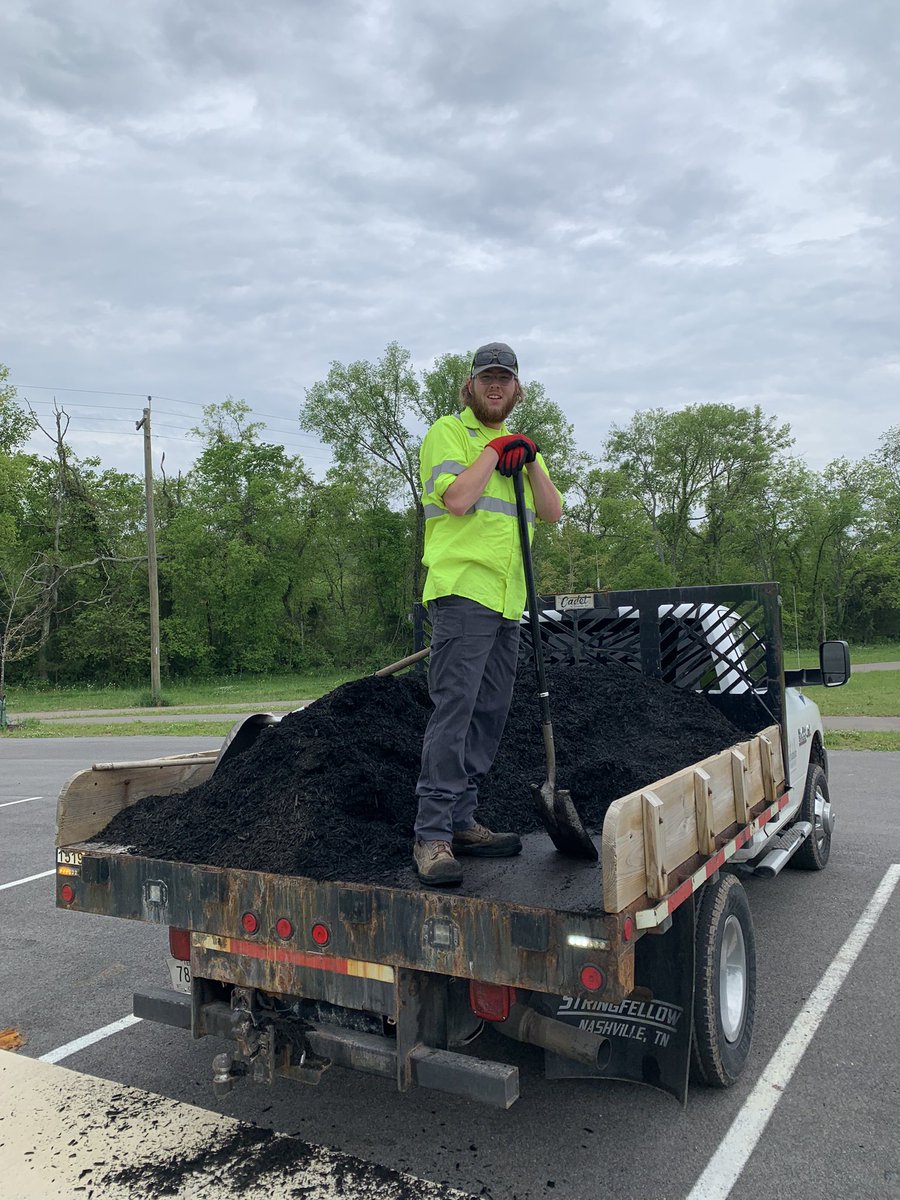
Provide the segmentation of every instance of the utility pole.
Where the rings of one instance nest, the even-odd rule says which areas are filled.
[[[161,701],[160,650],[160,631],[158,585],[152,468],[151,431],[150,408],[152,398],[148,395],[141,422],[136,422],[136,430],[143,428],[146,526],[150,608],[151,676],[151,699],[153,704],[159,706]]]

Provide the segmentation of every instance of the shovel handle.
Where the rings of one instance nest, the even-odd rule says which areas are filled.
[[[429,646],[389,665],[376,670],[373,674],[377,677],[384,677],[392,674],[425,658],[430,652],[430,646]]]
[[[513,476],[519,532],[524,572],[535,669],[538,685],[538,693],[547,759],[548,775],[551,784],[555,784],[555,753],[549,703],[549,698],[543,656],[538,605],[527,519],[522,472],[520,468]]]

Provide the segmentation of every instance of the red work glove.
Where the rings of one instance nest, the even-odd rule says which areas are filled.
[[[539,448],[532,440],[520,433],[498,437],[488,443],[488,447],[495,451],[498,456],[497,468],[503,476],[511,476],[521,469],[524,464],[535,461]]]

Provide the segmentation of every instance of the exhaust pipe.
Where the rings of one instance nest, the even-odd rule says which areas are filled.
[[[609,1064],[612,1049],[608,1040],[583,1030],[574,1029],[562,1022],[546,1016],[523,1004],[514,1004],[504,1021],[492,1023],[492,1027],[517,1041],[538,1046],[579,1063],[601,1070]]]
[[[796,822],[787,835],[793,839],[791,843],[786,846],[782,844],[772,850],[756,865],[754,873],[767,878],[771,878],[777,875],[785,866],[801,845],[812,832],[812,823],[808,821]]]

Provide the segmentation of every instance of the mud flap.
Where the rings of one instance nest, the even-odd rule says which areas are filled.
[[[534,1006],[542,999],[542,1011],[577,1028],[591,1031],[609,1040],[612,1056],[604,1069],[593,1069],[545,1051],[545,1073],[548,1078],[610,1078],[641,1083],[663,1090],[685,1104],[687,1099],[693,1017],[695,928],[693,896],[672,913],[672,927],[663,934],[643,936],[635,946],[635,993],[617,1005],[580,997],[531,996]]]

